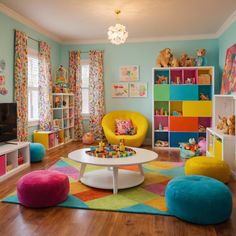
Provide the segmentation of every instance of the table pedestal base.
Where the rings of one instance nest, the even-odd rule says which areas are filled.
[[[80,181],[84,184],[91,187],[103,189],[113,189],[113,193],[116,194],[118,190],[119,189],[124,189],[136,186],[141,184],[144,180],[144,176],[138,172],[120,169],[119,169],[117,174],[114,170],[103,169],[105,170],[100,170],[89,172],[84,174]]]

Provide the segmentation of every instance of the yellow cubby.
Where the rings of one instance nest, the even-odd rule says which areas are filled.
[[[212,115],[212,101],[183,101],[183,116],[194,117],[211,117]]]

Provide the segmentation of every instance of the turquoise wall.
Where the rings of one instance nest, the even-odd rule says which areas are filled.
[[[51,46],[51,53],[53,73],[58,66],[61,64],[68,68],[68,54],[70,50],[79,50],[86,52],[92,49],[104,50],[104,69],[105,91],[105,100],[106,112],[119,109],[124,109],[138,111],[144,114],[149,120],[151,122],[151,111],[152,102],[151,104],[152,69],[155,65],[156,58],[160,50],[166,47],[170,47],[173,51],[175,56],[179,57],[182,52],[186,52],[191,56],[195,56],[195,49],[202,47],[207,49],[207,55],[208,65],[215,66],[215,92],[218,93],[220,89],[221,75],[224,65],[225,53],[228,47],[235,43],[236,22],[229,27],[219,39],[175,41],[161,42],[133,43],[128,43],[118,46],[111,45],[110,43],[104,44],[76,45],[63,45],[56,42],[31,28],[26,26],[7,16],[0,12],[0,27],[1,31],[0,44],[0,59],[4,59],[6,62],[6,71],[8,95],[4,96],[0,95],[0,102],[13,102],[13,85],[14,51],[14,29],[22,30],[31,37],[40,40],[46,41]],[[144,82],[148,84],[148,98],[111,98],[111,84],[119,82],[119,67],[123,65],[139,65],[140,73],[140,82]],[[37,48],[37,44],[33,41],[29,41],[30,47]],[[81,58],[88,58],[88,53],[83,53]],[[36,127],[30,127],[30,133],[31,134]],[[151,130],[149,129],[148,137],[151,137]]]
[[[5,73],[7,80],[6,86],[8,90],[8,94],[4,96],[0,94],[0,103],[7,102],[13,102],[13,95],[14,91],[13,86],[14,86],[13,82],[14,62],[14,29],[20,30],[25,32],[29,36],[35,39],[47,42],[51,48],[51,55],[53,72],[59,66],[60,62],[61,54],[60,56],[61,50],[61,45],[58,43],[28,27],[5,15],[0,12],[0,31],[1,29],[0,38],[0,60],[3,59],[6,61],[6,68]],[[29,47],[36,49],[39,45],[35,41],[29,40]],[[38,127],[29,127],[29,140],[31,140],[33,130]]]
[[[107,112],[119,109],[124,109],[137,111],[145,115],[149,121],[149,127],[148,137],[151,138],[152,100],[152,69],[155,65],[156,58],[160,50],[166,47],[170,47],[173,51],[175,56],[179,57],[182,52],[187,52],[190,56],[195,56],[195,50],[202,47],[207,49],[207,55],[208,65],[213,65],[216,69],[216,76],[218,73],[218,39],[213,39],[211,40],[203,40],[181,41],[158,42],[136,43],[127,43],[123,45],[116,46],[109,43],[105,44],[79,45],[63,45],[61,52],[61,63],[66,67],[68,67],[68,54],[70,50],[81,50],[82,52],[86,52],[92,49],[104,50],[104,69],[105,91],[105,107]],[[139,65],[140,75],[140,82],[144,82],[148,84],[148,98],[112,98],[111,93],[111,89],[112,83],[116,83],[119,82],[119,67],[123,65]],[[219,81],[217,76],[215,88],[218,93],[219,90]],[[87,58],[88,54],[83,53],[81,58]]]
[[[220,79],[222,76],[222,74],[224,67],[225,58],[227,49],[232,46],[232,45],[236,43],[236,20],[219,38],[219,63]]]

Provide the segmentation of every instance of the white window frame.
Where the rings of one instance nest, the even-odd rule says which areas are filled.
[[[81,67],[81,81],[82,79],[82,65],[89,65],[89,60],[87,59],[81,59],[80,63]],[[89,119],[89,113],[83,113],[81,114],[83,119]],[[82,91],[84,89],[88,89],[89,91],[89,87],[87,87],[81,86]]]
[[[39,58],[39,52],[37,50],[30,48],[28,50],[28,57],[29,55],[36,58]],[[37,119],[31,120],[30,121],[28,117],[28,127],[38,126],[39,124],[39,118]],[[28,85],[28,90],[29,92],[29,87],[30,89],[30,91],[39,91],[39,86],[38,88],[32,87],[30,87]]]

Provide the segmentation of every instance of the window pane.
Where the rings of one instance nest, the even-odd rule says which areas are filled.
[[[39,69],[38,62],[38,58],[36,58],[29,56],[28,59],[28,86],[31,87],[38,87],[39,75]]]
[[[38,108],[39,104],[39,93],[38,89],[39,85],[39,67],[38,63],[39,63],[38,59],[37,52],[32,51],[29,51],[28,60],[28,120],[30,121],[39,119],[39,112]]]
[[[89,90],[87,89],[82,89],[82,113],[89,113],[89,98],[88,100],[89,96]]]
[[[81,68],[82,85],[82,87],[88,87],[89,85],[89,65],[82,65]]]
[[[38,109],[39,99],[39,91],[35,90],[33,90],[32,93],[32,118],[35,120],[39,119],[39,113]]]

